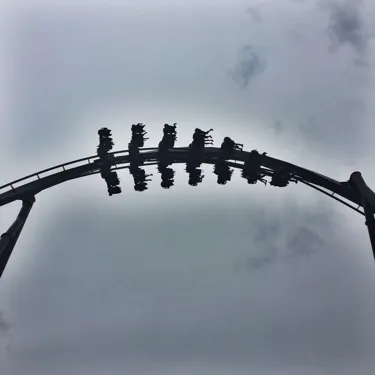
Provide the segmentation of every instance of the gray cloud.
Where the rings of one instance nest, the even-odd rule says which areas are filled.
[[[2,357],[10,352],[11,348],[11,344],[9,334],[12,328],[10,324],[5,318],[3,312],[0,311],[0,371],[1,369],[1,361],[7,359]]]
[[[285,261],[289,261],[295,258],[301,258],[306,260],[315,254],[320,253],[323,248],[326,249],[325,253],[329,252],[329,247],[319,234],[324,232],[324,228],[331,225],[336,215],[327,213],[323,207],[324,213],[316,212],[301,215],[297,225],[295,221],[288,215],[286,219],[281,222],[272,219],[265,223],[261,220],[254,225],[253,241],[250,253],[243,262],[239,262],[236,266],[236,270],[258,270]],[[285,233],[285,227],[290,228],[287,237]]]
[[[3,312],[0,311],[0,334],[9,332],[9,331],[11,327],[9,323],[6,320],[4,316]]]
[[[284,132],[285,128],[285,126],[282,121],[278,120],[276,120],[273,125],[274,130],[276,135],[278,136],[282,134]]]
[[[219,204],[191,205],[175,204],[173,209],[158,210],[158,215],[135,215],[134,207],[125,211],[73,200],[70,208],[60,209],[58,217],[48,216],[48,227],[44,227],[46,235],[33,245],[40,251],[22,277],[28,282],[14,287],[14,294],[21,296],[14,299],[14,325],[14,347],[8,362],[14,363],[14,374],[47,374],[52,368],[71,373],[82,366],[86,369],[102,368],[140,371],[145,364],[155,369],[162,365],[172,369],[174,364],[191,368],[194,363],[202,363],[197,373],[205,373],[203,365],[212,370],[221,366],[242,372],[259,367],[266,371],[266,363],[276,371],[290,367],[336,369],[339,364],[347,369],[357,364],[372,366],[370,351],[365,345],[371,344],[373,329],[363,331],[371,319],[360,314],[366,307],[367,294],[374,288],[358,271],[362,263],[354,261],[349,272],[342,272],[351,258],[346,248],[311,262],[307,256],[296,270],[281,262],[266,263],[274,250],[269,249],[302,231],[291,223],[308,223],[311,232],[324,227],[328,233],[331,229],[329,211],[319,213],[317,208],[309,208],[310,213],[301,211],[295,219],[296,206],[291,200],[277,213],[259,204],[252,204],[252,218],[228,187],[228,200]],[[231,273],[232,263],[258,246],[269,247],[262,260],[257,255],[248,265],[254,272]],[[326,247],[339,245],[335,237],[331,237]],[[335,222],[341,228],[340,219]]]
[[[353,1],[349,0],[341,1],[335,1],[329,0],[323,2],[323,6],[329,11],[329,23],[327,30],[332,43],[331,46],[332,50],[335,50],[342,45],[350,45],[358,54],[363,55],[367,52],[368,44],[372,36],[369,29],[369,26],[366,22],[361,13],[364,4],[361,0]]]
[[[314,155],[333,155],[341,160],[361,157],[359,151],[367,137],[366,121],[370,113],[368,103],[365,110],[353,111],[345,106],[348,99],[367,101],[371,89],[371,69],[357,69],[356,75],[334,56],[326,54],[321,48],[325,43],[325,38],[317,37],[317,30],[325,26],[315,13],[301,13],[299,23],[293,26],[297,31],[302,28],[311,42],[295,46],[279,36],[284,35],[287,12],[281,7],[282,16],[268,5],[266,18],[257,26],[245,19],[242,24],[238,20],[243,14],[243,9],[221,12],[219,8],[210,18],[209,33],[204,12],[176,12],[171,20],[162,12],[143,11],[135,15],[130,12],[116,12],[106,9],[100,14],[91,10],[60,11],[44,10],[25,12],[14,22],[11,40],[13,78],[12,93],[13,100],[11,121],[13,130],[9,134],[9,149],[17,160],[24,160],[31,153],[43,161],[44,153],[56,154],[55,144],[64,145],[75,144],[77,157],[93,152],[96,132],[104,121],[112,128],[112,118],[117,127],[141,120],[154,128],[173,114],[173,121],[182,121],[190,126],[196,118],[192,113],[210,113],[206,120],[218,129],[218,118],[230,125],[235,112],[236,124],[243,134],[248,134],[249,117],[253,127],[264,133],[272,132],[275,118],[283,122],[283,137],[279,137],[280,147],[292,148],[297,145]],[[230,78],[243,88],[253,86],[254,90],[237,90],[237,86],[228,84],[227,68],[233,65],[233,51],[243,44]],[[174,33],[166,36],[164,16]],[[125,147],[128,137],[122,142],[116,141],[116,147]],[[93,136],[86,143],[78,141],[78,137],[87,138]],[[148,29],[143,29],[143,19],[147,19]],[[132,34],[136,37],[136,44],[127,36]],[[336,124],[340,124],[342,131],[336,132]],[[308,118],[315,118],[316,122],[310,124]],[[155,144],[158,139],[151,138],[150,143]],[[142,108],[142,119],[138,118]]]
[[[370,68],[371,65],[369,61],[364,58],[356,58],[354,61],[354,63],[356,67],[365,68]]]
[[[261,22],[262,19],[260,7],[258,6],[250,6],[246,11],[246,13],[250,16],[253,21],[257,22]]]
[[[260,222],[256,223],[254,237],[253,235],[254,243],[254,248],[255,250],[253,255],[247,258],[245,265],[246,269],[250,271],[253,269],[261,269],[272,264],[277,260],[280,255],[282,251],[280,244],[280,235],[283,231],[281,223],[274,222],[270,222],[265,225]]]
[[[320,238],[320,236],[316,233],[315,233],[310,229],[306,227],[299,228],[299,230],[287,244],[289,255],[288,253],[287,257],[292,258],[302,256],[310,256],[320,248],[327,244]]]
[[[238,57],[238,62],[232,73],[232,76],[235,82],[240,86],[244,88],[247,87],[254,78],[264,72],[266,68],[266,63],[264,59],[260,55],[255,48],[249,45],[245,45],[240,49]]]
[[[277,249],[269,245],[268,249],[264,249],[264,248],[261,250],[266,250],[266,254],[259,255],[251,257],[246,260],[245,267],[248,271],[250,271],[254,269],[261,269],[272,264],[276,261],[277,257]]]
[[[0,363],[0,375],[93,374],[227,374],[242,375],[254,372],[261,375],[374,374],[375,301],[367,296],[375,294],[374,264],[363,220],[338,203],[300,184],[283,189],[248,185],[235,174],[228,187],[216,186],[211,166],[204,166],[205,183],[195,189],[186,187],[186,172],[177,173],[175,189],[161,190],[156,172],[147,194],[135,194],[128,172],[120,173],[123,195],[108,198],[99,175],[67,183],[40,194],[1,283],[0,300],[12,324],[12,351]],[[326,20],[287,1],[269,2],[261,23],[249,22],[241,0],[235,0],[226,6],[142,7],[87,9],[34,9],[16,21],[11,38],[13,118],[3,124],[7,134],[0,149],[3,181],[63,161],[95,151],[98,128],[105,124],[113,130],[117,150],[126,146],[130,135],[128,125],[135,121],[147,122],[152,146],[160,139],[161,123],[178,121],[180,146],[191,140],[191,129],[214,127],[216,141],[227,135],[245,144],[245,149],[258,149],[340,179],[347,178],[355,166],[366,168],[371,177],[373,153],[366,121],[372,120],[370,69],[355,69],[349,56],[327,53],[327,36],[316,32],[326,27]],[[243,45],[236,70],[239,84],[252,90],[239,90],[224,73],[233,63],[233,51]],[[309,43],[291,44],[284,31],[293,26]],[[265,68],[263,53],[271,63]]]

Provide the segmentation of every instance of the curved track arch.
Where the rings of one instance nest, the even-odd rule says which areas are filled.
[[[100,160],[98,156],[94,155],[72,161],[39,171],[1,186],[0,187],[0,206],[5,205],[17,200],[22,200],[28,196],[34,196],[44,190],[59,184],[70,180],[87,176],[93,174],[100,173]],[[365,215],[359,209],[362,205],[361,195],[347,181],[340,182],[325,176],[290,163],[274,158],[267,156],[262,156],[262,171],[268,176],[272,176],[273,172],[284,166],[286,166],[294,171],[296,179],[311,187],[318,189],[351,208],[360,214]],[[114,170],[128,167],[118,167],[130,163],[129,153],[127,149],[115,152],[109,154],[115,156],[111,163]],[[145,159],[144,166],[157,164],[158,159],[158,148],[144,148],[139,150]],[[236,151],[232,160],[229,160],[229,165],[241,170],[250,153],[246,151]],[[186,163],[189,154],[187,146],[180,148],[175,148],[170,150],[173,157],[173,163]],[[204,151],[204,164],[215,164],[222,149],[213,147],[207,147]],[[335,196],[336,194],[360,207],[355,207]],[[44,177],[43,174],[54,172]],[[329,190],[330,193],[321,189]],[[33,181],[26,182],[28,179]]]
[[[35,196],[42,191],[67,181],[99,173],[101,169],[101,159],[95,155],[68,162],[40,171],[0,186],[0,206],[6,205],[17,200],[22,200],[22,207],[15,221],[8,230],[0,237],[0,278],[4,270],[19,236],[35,201]],[[327,195],[366,217],[366,221],[375,258],[375,193],[367,186],[359,172],[354,172],[348,181],[340,182],[318,173],[287,162],[282,160],[263,155],[261,165],[264,176],[271,176],[283,166],[293,171],[294,179]],[[122,150],[108,154],[114,156],[111,160],[111,170],[129,168],[130,158],[128,150]],[[227,162],[229,166],[239,169],[243,169],[244,164],[249,157],[250,152],[244,151],[235,151],[232,157]],[[156,165],[158,161],[158,148],[144,148],[139,149],[144,161],[143,166]],[[205,147],[203,153],[203,164],[216,164],[222,149],[214,147]],[[173,163],[186,163],[189,155],[189,147],[169,149]]]

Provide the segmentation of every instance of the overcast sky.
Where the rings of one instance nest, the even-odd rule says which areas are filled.
[[[236,173],[228,187],[216,185],[212,166],[204,166],[206,177],[200,187],[190,188],[184,166],[176,166],[176,186],[167,191],[160,187],[160,176],[152,167],[153,180],[147,193],[135,193],[128,171],[119,172],[123,194],[108,197],[105,182],[98,175],[67,183],[40,194],[0,283],[0,375],[125,374],[135,375],[286,374],[375,374],[375,266],[363,217],[301,183],[282,189],[262,185],[250,186]],[[276,0],[272,1],[208,0],[195,1],[140,0],[113,2],[64,1],[64,5],[14,1],[12,6],[1,3],[0,184],[65,161],[94,154],[98,143],[97,130],[104,125],[112,129],[116,149],[126,149],[132,123],[145,122],[150,137],[145,146],[157,146],[164,123],[178,122],[178,146],[187,146],[194,128],[214,129],[215,146],[227,135],[251,149],[304,166],[341,181],[347,180],[352,172],[360,169],[369,185],[375,188],[374,162],[375,72],[375,7],[372,0]],[[0,209],[0,230],[5,231],[17,214],[18,202]]]

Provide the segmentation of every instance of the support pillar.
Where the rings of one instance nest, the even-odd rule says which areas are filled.
[[[375,218],[373,212],[373,208],[368,201],[364,198],[363,199],[363,206],[366,219],[365,223],[368,229],[368,231],[372,248],[373,254],[375,260]]]
[[[375,193],[368,187],[363,178],[360,172],[357,171],[352,173],[349,181],[360,195],[362,199],[362,204],[366,220],[365,224],[367,226],[373,253],[375,260],[375,219],[374,215],[375,209]]]
[[[35,201],[35,197],[33,196],[22,201],[22,206],[16,219],[6,232],[1,235],[0,240],[0,278],[1,278],[12,252],[26,221],[28,217],[32,207]]]

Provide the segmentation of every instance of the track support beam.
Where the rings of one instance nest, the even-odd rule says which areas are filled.
[[[363,198],[363,206],[366,219],[365,223],[367,227],[369,235],[373,253],[375,260],[375,218],[373,212],[373,208],[366,198]]]
[[[356,171],[351,174],[349,181],[353,186],[360,194],[362,198],[362,204],[366,220],[365,224],[366,224],[368,231],[372,248],[373,254],[375,260],[375,219],[374,215],[375,209],[375,193],[368,187],[363,178],[360,172]]]
[[[8,262],[17,241],[28,217],[35,201],[35,197],[31,196],[22,200],[22,206],[16,219],[6,232],[3,233],[0,238],[0,279],[2,275]]]

